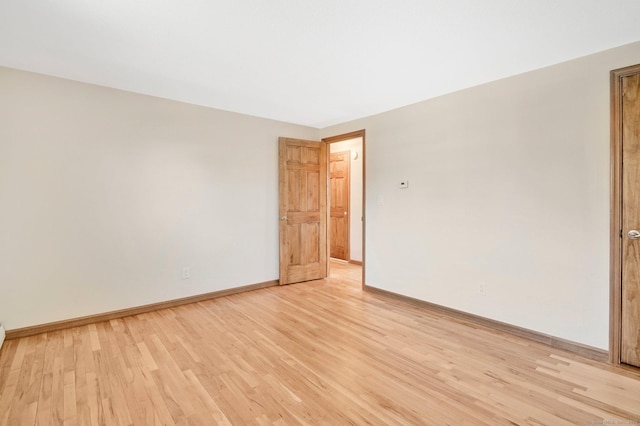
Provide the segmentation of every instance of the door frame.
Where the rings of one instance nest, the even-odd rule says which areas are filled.
[[[361,285],[364,290],[365,286],[366,242],[366,143],[365,128],[347,133],[329,137],[322,138],[321,141],[330,144],[360,137],[362,140],[362,151],[361,155],[363,167],[362,174],[362,280]],[[327,195],[327,220],[330,224],[330,193],[328,190]],[[327,155],[327,168],[329,165],[330,155]],[[330,247],[330,241],[327,241],[327,247]],[[327,152],[330,153],[330,147],[328,146]],[[329,181],[327,177],[327,185],[329,188]],[[327,263],[329,263],[329,258],[327,258]],[[329,232],[327,232],[329,238]]]
[[[610,84],[611,116],[610,120],[611,132],[610,157],[611,184],[610,189],[611,193],[610,202],[610,322],[609,345],[609,362],[616,365],[621,365],[622,295],[622,195],[622,98],[621,94],[622,78],[635,74],[640,73],[640,64],[610,71]]]

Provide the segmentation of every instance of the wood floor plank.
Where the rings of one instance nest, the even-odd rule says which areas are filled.
[[[259,290],[5,342],[0,352],[0,425],[295,425],[408,425],[514,425],[633,424],[640,421],[640,373],[636,370],[619,368],[416,306],[385,295],[361,291],[361,267],[332,261],[332,277],[323,280]]]

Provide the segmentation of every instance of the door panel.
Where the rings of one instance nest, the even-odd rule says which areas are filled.
[[[330,257],[338,259],[349,260],[349,229],[350,213],[349,209],[350,193],[350,150],[330,153],[330,195],[331,199],[330,206]]]
[[[280,196],[280,285],[323,278],[327,275],[327,143],[284,138],[279,138]]]
[[[623,232],[622,249],[622,277],[621,312],[622,316],[621,327],[621,362],[640,367],[640,239],[633,239],[627,234],[632,230],[640,230],[640,73],[622,78],[622,228]]]

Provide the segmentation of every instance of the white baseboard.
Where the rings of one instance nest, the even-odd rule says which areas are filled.
[[[6,336],[5,330],[2,324],[0,324],[0,348],[1,348],[3,343],[5,339],[5,334]]]

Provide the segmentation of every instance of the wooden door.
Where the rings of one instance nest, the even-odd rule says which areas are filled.
[[[350,233],[349,228],[350,216],[349,212],[350,190],[350,150],[330,153],[330,257],[345,260],[349,260],[349,237]]]
[[[308,141],[286,138],[279,138],[279,162],[280,224],[279,228],[280,240],[280,284],[287,284],[323,278],[327,276],[327,152],[327,144],[323,142]]]
[[[620,362],[640,367],[640,73],[622,77],[621,85],[622,155],[622,277],[621,302],[621,343]]]

